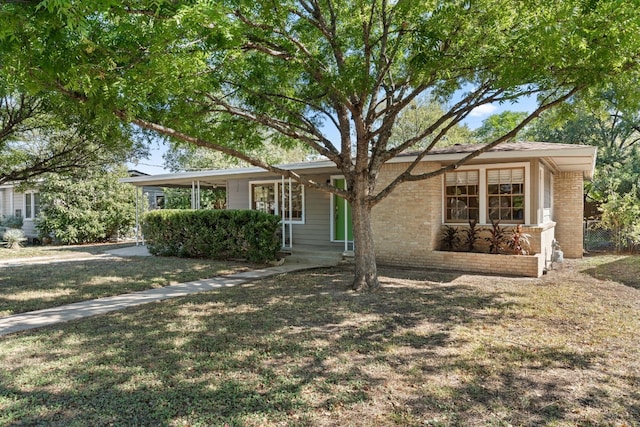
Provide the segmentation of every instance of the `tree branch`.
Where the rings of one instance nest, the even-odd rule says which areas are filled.
[[[441,168],[435,171],[412,176],[411,172],[422,160],[428,153],[430,149],[425,150],[419,154],[415,160],[410,164],[404,172],[397,177],[371,200],[372,205],[377,204],[387,196],[399,185],[404,182],[409,182],[423,180],[435,177],[456,169],[463,164],[477,157],[504,142],[515,137],[517,133],[543,112],[567,100],[581,89],[576,86],[563,95],[547,103],[543,103],[533,112],[524,119],[513,129],[499,138],[468,154],[459,160],[447,166]]]
[[[261,160],[248,155],[244,152],[185,134],[172,128],[138,118],[129,118],[124,111],[116,111],[114,114],[123,121],[131,123],[145,129],[201,147],[212,149],[243,160],[252,165],[285,177],[290,178],[306,186],[335,194],[347,199],[350,195],[344,190],[337,188],[333,186],[320,183],[300,175],[296,172],[271,165]]]

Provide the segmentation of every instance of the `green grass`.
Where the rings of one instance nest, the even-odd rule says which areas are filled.
[[[75,302],[155,288],[183,282],[209,278],[238,271],[246,270],[247,266],[240,263],[226,263],[217,261],[174,258],[140,257],[71,261],[67,259],[40,264],[29,264],[0,267],[0,316],[8,315],[58,306]]]
[[[62,246],[24,246],[17,250],[12,250],[0,245],[0,260],[8,260],[20,258],[47,257],[57,257],[62,258],[86,256],[102,253],[107,250],[115,249],[132,246],[132,243],[122,243],[120,244],[106,243],[104,244],[78,245]]]
[[[285,275],[234,288],[223,289],[0,338],[0,425],[270,426],[339,425],[372,426],[469,426],[543,425],[556,426],[638,426],[640,418],[640,362],[637,355],[640,332],[640,290],[613,280],[592,277],[593,259],[557,270],[539,280],[381,269],[383,288],[378,294],[362,295],[347,291],[352,273],[347,269],[324,269]]]

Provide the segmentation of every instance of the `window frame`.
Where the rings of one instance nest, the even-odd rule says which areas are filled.
[[[32,221],[36,218],[40,211],[40,201],[39,192],[35,191],[24,192],[23,204],[24,220]],[[39,202],[36,205],[36,196]],[[29,200],[29,207],[27,204],[27,200]]]
[[[458,171],[479,170],[479,185],[478,189],[479,197],[479,216],[478,225],[489,226],[491,225],[488,215],[488,194],[487,171],[491,169],[505,169],[524,168],[524,222],[500,221],[500,225],[514,225],[521,224],[525,225],[532,224],[531,219],[531,162],[509,162],[505,163],[498,163],[466,165],[461,166],[455,169],[456,173]],[[447,221],[446,212],[446,172],[441,177],[441,215],[442,223],[446,225],[458,226],[465,223]]]
[[[282,200],[282,196],[279,189],[282,185],[282,180],[263,180],[249,181],[249,208],[253,211],[253,194],[254,196],[253,188],[257,185],[264,185],[268,184],[274,186],[275,210],[277,216],[282,218],[282,215],[280,211],[280,205]],[[297,184],[300,186],[301,198],[301,218],[297,219],[293,218],[290,222],[288,215],[288,206],[285,207],[284,223],[289,224],[305,224],[306,207],[305,204],[305,186],[292,179],[291,184],[293,185]],[[284,183],[285,188],[288,188],[289,181],[287,178]]]
[[[446,223],[465,224],[469,222],[470,218],[460,219],[449,219],[448,214],[450,209],[449,204],[449,199],[466,199],[465,208],[467,211],[467,217],[469,217],[470,210],[473,209],[477,210],[477,219],[479,222],[480,216],[480,200],[481,196],[480,191],[481,191],[480,182],[480,171],[477,169],[467,169],[465,170],[456,170],[445,174],[444,195],[444,218]],[[448,185],[446,179],[449,174],[467,173],[474,172],[478,175],[476,177],[477,183],[475,184],[476,188],[476,194],[471,196],[468,192],[462,195],[451,195],[447,193],[447,188],[452,187],[467,187],[475,185],[469,183],[468,179],[464,184],[458,185],[457,179],[454,186]],[[471,207],[470,209],[469,199],[474,197],[477,199],[477,206]]]
[[[496,218],[500,223],[513,224],[525,224],[525,213],[527,209],[527,205],[524,200],[525,190],[526,172],[523,167],[493,167],[486,169],[486,176],[487,180],[486,191],[487,208],[486,213],[487,218],[491,223],[491,211],[497,208],[496,212],[501,216],[506,209],[512,218],[507,219],[503,218]],[[514,219],[516,207],[514,199],[521,196],[523,205],[521,209],[522,211],[522,219]],[[513,171],[522,169],[522,183],[514,183],[513,175]],[[498,187],[509,186],[508,192],[499,189],[497,193],[489,193],[490,185],[497,185]],[[498,178],[498,184],[489,184],[489,176],[491,172],[497,172]],[[502,181],[502,171],[509,171],[509,181]],[[490,198],[497,198],[498,202],[498,206],[491,206]],[[521,192],[514,192],[513,185],[521,185]],[[508,205],[504,205],[503,201],[509,201]]]

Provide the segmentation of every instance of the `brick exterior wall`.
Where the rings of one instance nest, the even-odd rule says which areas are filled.
[[[496,255],[480,253],[456,252],[439,252],[442,226],[442,178],[438,177],[424,181],[406,182],[402,184],[384,200],[373,208],[372,219],[377,260],[382,264],[416,267],[438,268],[495,274],[504,274],[534,277],[542,275],[551,257],[551,242],[556,235],[559,227],[566,233],[560,236],[563,240],[559,240],[566,257],[582,256],[582,174],[557,174],[554,184],[554,206],[558,224],[551,223],[538,227],[524,227],[522,231],[531,235],[531,256]],[[381,189],[404,170],[407,164],[387,164],[380,172],[378,185]],[[422,163],[414,173],[421,173],[437,170],[441,165]],[[462,238],[464,224],[458,228]]]
[[[557,224],[555,232],[555,237],[559,243],[565,257],[570,258],[581,258],[583,255],[583,206],[584,201],[583,192],[583,175],[579,172],[564,172],[558,173],[554,176],[554,218]]]
[[[424,181],[404,182],[385,199],[372,209],[372,220],[377,260],[384,264],[418,267],[425,266],[425,261],[430,257],[433,250],[438,245],[441,222],[442,208],[442,184],[441,177],[437,177]],[[382,188],[406,169],[407,164],[386,164],[380,172],[378,188]],[[439,169],[440,165],[432,163],[428,164],[423,163],[417,167],[414,173],[422,173]]]
[[[464,271],[465,272],[476,272],[503,275],[533,277],[538,277],[543,274],[545,266],[544,254],[529,255],[525,256],[517,255],[500,255],[480,253],[435,251],[431,253],[426,265],[433,268]]]

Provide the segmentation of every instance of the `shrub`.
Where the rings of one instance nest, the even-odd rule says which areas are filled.
[[[102,242],[129,232],[135,223],[135,188],[128,184],[119,183],[118,178],[129,176],[124,169],[89,171],[84,179],[72,179],[60,176],[52,176],[40,185],[41,208],[36,223],[40,238],[44,240],[53,237],[55,241],[64,244],[77,244]]]
[[[529,254],[530,246],[530,241],[531,235],[526,233],[522,233],[522,227],[519,223],[514,229],[512,233],[507,242],[507,244],[512,251],[516,255],[525,255]]]
[[[3,239],[5,243],[7,248],[12,249],[20,249],[21,243],[27,240],[22,230],[13,228],[10,228],[3,233]]]
[[[19,216],[6,216],[1,218],[0,222],[0,226],[2,226],[8,228],[18,229],[22,228],[23,224],[23,218]]]
[[[492,226],[490,230],[490,236],[484,239],[489,243],[489,252],[494,254],[498,254],[502,251],[505,244],[507,240],[505,227],[499,227],[499,220],[491,220]]]
[[[611,191],[606,202],[601,204],[600,209],[602,213],[602,218],[600,223],[600,227],[611,232],[613,242],[617,253],[620,253],[626,250],[633,251],[640,243],[640,202],[637,197],[635,191],[622,195],[615,192]]]
[[[444,250],[454,250],[459,245],[460,239],[458,235],[458,228],[447,225],[444,226],[443,235],[441,241],[443,245]]]
[[[146,213],[143,219],[142,229],[150,252],[155,255],[221,259],[245,259],[256,262],[263,262],[275,259],[280,246],[277,234],[280,218],[271,214],[250,210],[158,210]]]
[[[469,228],[465,229],[465,241],[467,248],[469,252],[473,252],[476,247],[477,242],[480,238],[480,234],[481,230],[477,226],[477,219],[469,219]]]

